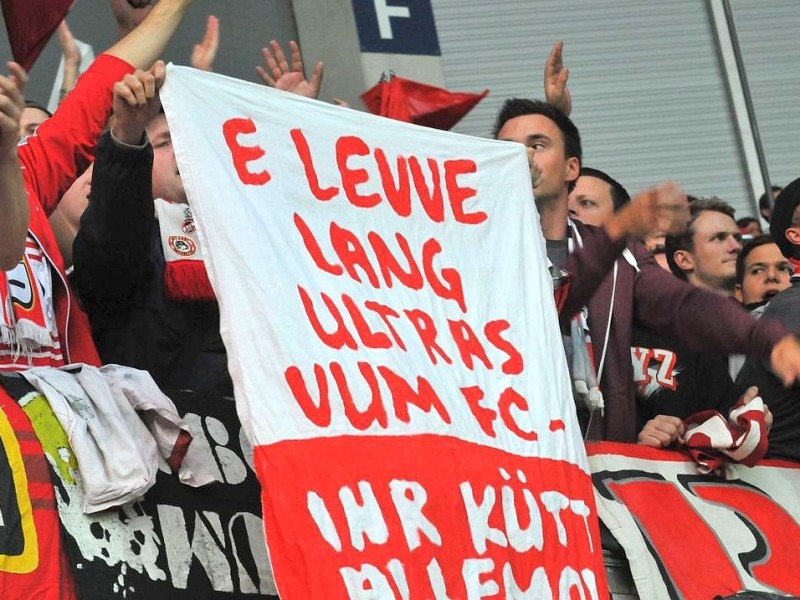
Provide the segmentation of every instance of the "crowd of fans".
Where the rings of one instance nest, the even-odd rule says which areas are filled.
[[[732,207],[719,197],[687,198],[676,184],[662,184],[632,197],[613,175],[583,164],[580,133],[569,117],[573,108],[558,42],[545,63],[545,101],[514,98],[505,101],[494,126],[493,137],[527,147],[533,192],[544,237],[579,419],[587,439],[637,443],[660,449],[682,444],[686,418],[708,408],[727,414],[734,406],[762,397],[771,456],[800,461],[800,388],[796,382],[800,373],[800,276],[793,275],[800,259],[800,178],[759,201],[761,218],[770,224],[770,235],[763,234],[759,218],[736,218]],[[4,281],[0,286],[0,375],[39,366],[116,363],[147,370],[159,386],[232,397],[233,391],[219,329],[219,310],[202,264],[182,271],[171,266],[164,233],[175,217],[182,226],[192,219],[158,94],[166,73],[159,57],[192,0],[162,0],[154,5],[111,0],[121,38],[77,78],[80,58],[66,24],[59,30],[65,65],[60,107],[53,113],[23,96],[27,74],[14,62],[0,79],[0,263]],[[289,58],[275,41],[263,50],[264,66],[256,69],[264,84],[316,99],[324,68],[319,62],[307,79],[297,43],[289,42]],[[212,70],[219,39],[219,22],[209,16],[205,38],[195,46],[189,63],[198,69]]]
[[[724,412],[759,395],[763,398],[772,456],[800,461],[798,389],[800,362],[798,287],[794,272],[800,258],[800,180],[773,190],[774,209],[765,193],[759,204],[762,218],[770,223],[771,237],[763,235],[760,221],[752,216],[735,220],[734,209],[718,197],[688,199],[675,184],[660,185],[631,198],[624,186],[611,175],[583,164],[579,131],[569,117],[572,105],[558,42],[545,63],[545,101],[512,98],[504,103],[494,127],[494,137],[527,146],[534,196],[547,249],[579,416],[587,437],[669,448],[683,440],[685,418],[706,408]],[[0,263],[6,281],[0,287],[0,371],[18,371],[34,366],[117,363],[148,370],[160,387],[233,395],[219,328],[219,312],[203,269],[174,274],[161,239],[175,205],[184,219],[192,219],[159,98],[165,65],[157,60],[192,0],[163,0],[152,6],[112,0],[121,38],[77,79],[80,58],[66,24],[59,31],[66,64],[61,105],[54,114],[23,96],[27,74],[13,62],[0,81]],[[257,71],[266,84],[316,99],[323,71],[321,62],[306,79],[298,46],[290,41],[288,60],[278,42],[271,42]],[[198,69],[212,70],[219,39],[219,22],[210,16],[205,39],[195,47],[190,63]],[[169,285],[172,279],[191,282],[183,286]]]
[[[520,142],[528,147],[534,193],[554,277],[565,347],[579,412],[587,437],[665,447],[681,445],[685,432],[684,419],[708,408],[724,413],[759,396],[764,400],[764,424],[769,433],[769,455],[800,461],[800,448],[793,438],[798,392],[798,322],[787,313],[790,302],[770,302],[776,294],[780,300],[793,297],[792,279],[800,236],[800,214],[794,213],[800,199],[794,182],[784,190],[773,188],[774,210],[766,194],[759,201],[762,217],[771,223],[772,238],[763,236],[759,221],[751,217],[735,221],[733,207],[718,198],[687,197],[674,188],[659,186],[632,199],[614,176],[582,164],[580,134],[568,116],[572,108],[559,43],[553,49],[545,68],[545,102],[507,99],[497,118],[493,134],[499,139]]]
[[[587,437],[667,447],[681,441],[684,418],[703,409],[726,410],[757,393],[765,399],[772,440],[783,440],[800,412],[793,408],[800,358],[796,321],[783,309],[763,309],[772,298],[791,286],[800,231],[796,224],[797,187],[773,188],[774,212],[766,194],[759,201],[762,219],[773,222],[772,237],[764,236],[755,216],[735,220],[733,208],[720,198],[687,198],[675,184],[657,186],[633,198],[612,175],[582,164],[580,133],[569,118],[572,105],[559,41],[545,65],[545,101],[509,98],[498,115],[493,136],[527,146],[533,191],[547,245],[576,400]],[[61,105],[54,115],[24,96],[25,72],[10,62],[10,76],[0,77],[0,201],[5,218],[0,223],[0,256],[5,273],[0,369],[10,371],[45,365],[118,363],[148,370],[160,386],[232,395],[219,328],[219,313],[204,270],[173,274],[162,240],[170,206],[181,205],[182,216],[192,219],[158,97],[165,67],[157,60],[191,0],[163,0],[156,5],[111,0],[121,39],[77,79],[81,58],[65,22],[58,30],[65,61]],[[263,52],[265,65],[255,68],[265,84],[314,98],[318,97],[323,63],[306,79],[298,44],[289,42],[289,60],[274,40]],[[212,71],[219,40],[219,22],[209,16],[205,38],[195,46],[189,63],[196,68]],[[800,448],[777,441],[769,447],[775,456],[800,460]],[[34,315],[25,306],[23,296],[38,293],[44,308]],[[195,282],[179,290],[169,282],[175,278]]]

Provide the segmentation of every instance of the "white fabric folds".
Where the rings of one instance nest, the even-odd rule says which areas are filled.
[[[78,463],[85,494],[83,510],[87,515],[138,499],[154,484],[160,463],[167,465],[179,473],[180,480],[188,485],[199,486],[216,480],[189,451],[192,437],[171,400],[161,392],[147,372],[117,365],[109,365],[99,368],[82,365],[72,365],[59,369],[48,367],[30,369],[22,373],[29,383],[45,396],[68,437]]]

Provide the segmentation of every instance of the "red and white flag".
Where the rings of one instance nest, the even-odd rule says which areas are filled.
[[[285,598],[369,598],[606,597],[592,488],[577,422],[525,152],[522,146],[437,131],[334,106],[217,75],[171,66],[162,95],[180,170],[194,212],[210,278],[220,305],[222,327],[242,425],[255,448],[255,466],[262,485],[266,536],[278,591]]]

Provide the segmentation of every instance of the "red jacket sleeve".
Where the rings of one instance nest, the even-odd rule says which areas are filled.
[[[100,135],[105,128],[112,109],[112,86],[135,69],[130,64],[113,56],[101,54],[79,79],[75,87],[67,96],[53,116],[42,123],[34,134],[21,142],[18,151],[28,193],[37,199],[48,215],[54,211],[63,194],[94,159],[95,148]]]

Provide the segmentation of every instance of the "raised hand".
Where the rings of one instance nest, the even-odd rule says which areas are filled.
[[[213,67],[219,44],[219,21],[217,17],[208,15],[205,34],[201,43],[194,45],[190,61],[190,65],[195,68],[206,71],[213,71]]]
[[[526,147],[529,166],[531,176],[532,186],[534,190],[538,187],[542,180],[542,176],[543,172],[539,167],[537,167],[534,161],[535,152],[534,148]]]
[[[6,63],[10,72],[8,76],[0,76],[0,150],[4,158],[9,151],[15,151],[19,137],[19,124],[21,113],[25,106],[24,91],[28,78],[26,71],[16,62]]]
[[[113,118],[111,130],[115,138],[121,142],[133,145],[142,144],[147,123],[158,114],[160,107],[160,100],[158,92],[164,81],[165,73],[165,67],[163,61],[157,61],[149,71],[143,71],[138,69],[133,73],[127,75],[113,86]]]
[[[289,45],[291,56],[291,68],[288,63],[281,47],[277,41],[271,40],[269,48],[263,48],[262,51],[267,69],[256,65],[256,71],[266,85],[313,99],[318,97],[323,74],[323,62],[318,62],[314,69],[310,80],[306,80],[304,73],[302,59],[299,48],[296,42],[290,40]]]
[[[800,343],[794,335],[790,334],[780,339],[774,346],[770,355],[771,366],[774,373],[782,382],[785,387],[789,387],[800,380]]]
[[[569,117],[572,109],[572,102],[570,93],[567,85],[569,76],[569,70],[563,66],[562,56],[563,46],[563,41],[558,41],[554,45],[546,62],[544,73],[544,88],[546,101],[560,110]]]
[[[608,220],[604,226],[612,239],[620,239],[627,236],[641,238],[654,231],[662,231],[668,234],[678,234],[688,226],[689,212],[688,202],[685,195],[677,184],[671,183],[665,183],[638,194],[632,201],[621,208]]]
[[[59,42],[64,60],[64,64],[63,79],[60,94],[60,102],[70,90],[75,86],[77,79],[81,63],[81,54],[79,49],[69,28],[65,19],[60,24],[58,28],[58,34]]]
[[[24,90],[28,77],[24,69],[16,62],[8,62],[9,76],[0,75],[0,270],[8,270],[15,266],[23,254],[29,218],[29,209],[17,153],[17,146],[20,116],[24,107]]]

